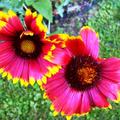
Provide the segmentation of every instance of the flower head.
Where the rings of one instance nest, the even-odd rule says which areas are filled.
[[[36,80],[41,86],[41,80],[45,83],[47,78],[43,75],[47,75],[50,76],[48,71],[48,67],[52,67],[53,65],[45,60],[43,58],[45,54],[48,54],[49,50],[53,48],[54,47],[46,38],[46,33],[47,29],[42,23],[42,16],[37,14],[36,12],[32,13],[31,10],[28,9],[25,14],[25,19],[24,17],[23,25],[17,15],[12,11],[10,9],[7,14],[1,11],[0,12],[0,69],[1,67],[0,72],[2,75],[2,77],[6,77],[9,79],[13,79],[13,83],[17,83],[20,79],[21,84],[26,86],[30,83],[32,86]]]
[[[58,48],[54,51],[52,53],[53,57],[46,59],[56,64],[62,65],[62,69],[56,74],[52,77],[48,79],[47,83],[44,87],[46,91],[46,95],[50,98],[54,107],[55,111],[63,113],[68,116],[75,115],[75,114],[79,115],[83,115],[87,113],[92,109],[90,108],[96,107],[103,108],[110,107],[110,102],[109,104],[108,99],[110,99],[114,101],[119,101],[118,83],[120,82],[120,59],[116,58],[111,58],[105,59],[99,58],[98,54],[99,50],[99,40],[98,36],[95,32],[94,30],[89,27],[83,27],[80,32],[80,36],[76,37],[70,37],[66,40],[65,41],[65,48]]]

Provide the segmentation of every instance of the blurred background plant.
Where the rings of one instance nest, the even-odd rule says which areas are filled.
[[[49,30],[48,35],[58,33],[67,33],[71,35],[78,35],[80,28],[84,25],[88,25],[92,27],[99,33],[100,39],[100,55],[103,57],[109,57],[113,56],[120,57],[120,0],[64,0],[0,0],[0,10],[6,11],[10,9],[14,10],[19,16],[23,21],[24,14],[26,8],[30,8],[32,11],[36,11],[44,16],[44,23],[48,26]],[[22,86],[18,83],[13,85],[11,81],[7,81],[6,79],[0,79],[0,120],[64,120],[65,118],[60,116],[56,117],[53,117],[52,113],[49,108],[51,102],[47,100],[43,100],[43,91],[40,90],[37,84],[33,87],[30,86],[26,88]],[[91,111],[87,116],[83,116],[79,118],[75,117],[74,116],[73,120],[102,120],[100,119],[107,120],[120,120],[120,104],[115,103],[111,102],[113,106],[112,110],[106,109],[107,110],[97,108]]]

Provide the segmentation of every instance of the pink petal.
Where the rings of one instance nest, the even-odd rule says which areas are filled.
[[[81,115],[82,114],[86,113],[90,111],[90,99],[88,94],[87,91],[83,92],[82,94],[81,107],[79,108],[80,110]]]
[[[24,60],[24,64],[23,62],[24,66],[23,64],[23,69],[21,77],[23,80],[29,82],[29,64],[27,60]]]
[[[108,58],[110,59],[103,60],[101,63],[102,69],[102,73],[101,73],[103,78],[107,79],[114,82],[120,82],[120,59],[118,58]]]
[[[8,21],[9,24],[14,27],[14,29],[18,32],[22,32],[24,29],[20,20],[18,17],[19,16],[13,16],[9,18]]]
[[[41,69],[44,69],[42,68],[41,67],[38,61],[36,60],[29,60],[29,78],[35,78],[33,79],[38,80],[42,78],[43,74],[41,73]],[[41,62],[41,64],[42,64],[42,63]]]
[[[7,66],[5,70],[9,72],[12,76],[14,78],[20,78],[23,70],[24,60],[20,58],[17,56],[12,60],[14,61],[10,61],[12,62]]]
[[[0,56],[0,68],[3,67],[4,67],[10,63],[14,58],[15,56],[13,52],[14,51],[10,52],[12,51],[7,51],[1,55]]]
[[[84,43],[88,50],[90,55],[91,55],[95,58],[98,58],[99,52],[99,39],[95,31],[89,27],[83,27],[80,32],[80,37],[81,35],[83,42],[84,40]]]
[[[74,94],[72,102],[71,114],[77,113],[76,114],[78,113],[79,115],[81,113],[80,109],[81,111],[81,102],[82,92],[74,91],[73,92]]]
[[[118,58],[110,58],[102,60],[101,64],[102,66],[102,70],[111,72],[112,70],[112,72],[120,69],[120,59]]]
[[[45,55],[41,54],[38,58],[37,60],[40,68],[40,71],[39,72],[43,74],[47,73],[48,72],[47,68],[48,66],[51,67],[53,66],[53,64],[43,59],[43,56]]]
[[[0,43],[0,67],[4,67],[14,58],[15,54],[12,48],[11,42],[4,42]]]
[[[69,94],[69,88],[66,89],[62,92],[64,93],[60,95],[62,96],[60,96],[53,101],[53,103],[55,107],[56,110],[60,112],[63,111],[64,111],[65,115],[67,112],[66,110],[65,112],[65,106],[67,99],[65,98],[68,98]]]
[[[95,87],[91,89],[90,88],[89,93],[91,97],[91,101],[93,101],[94,105],[92,106],[96,107],[94,106],[99,107],[108,107],[109,105],[109,104],[105,96]]]
[[[52,52],[52,56],[53,56],[50,61],[55,64],[61,65],[65,65],[69,62],[71,57],[67,51],[68,50],[57,48]]]
[[[3,37],[6,36],[6,37],[9,37],[10,36],[10,37],[13,37],[16,36],[16,31],[15,28],[9,23],[4,22],[4,23],[7,24],[0,29],[0,36],[3,36]],[[0,21],[1,22],[1,21]],[[2,24],[2,23],[1,24]]]
[[[117,99],[118,87],[117,85],[105,79],[102,79],[97,86],[102,93],[103,94],[108,98],[112,100],[116,100]]]
[[[19,58],[17,58],[16,63],[17,64],[19,65],[15,68],[17,69],[12,71],[16,72],[15,71],[17,72],[16,73],[12,75],[14,75],[14,77],[21,78],[23,70],[24,64],[24,60]]]
[[[68,85],[65,80],[63,76],[59,71],[58,73],[53,76],[54,77],[48,78],[47,82],[48,83],[44,85],[45,90],[46,88],[47,94],[48,94],[50,99],[53,100],[58,97],[62,95],[65,90],[67,89]]]
[[[2,52],[8,50],[12,49],[12,42],[8,41],[4,42],[1,42],[0,45],[0,51],[2,55]]]
[[[65,103],[62,109],[67,115],[71,115],[75,113],[78,107],[81,107],[77,105],[79,105],[79,102],[82,102],[80,101],[81,95],[82,94],[78,92],[74,90],[73,91],[70,87],[69,90],[68,96],[66,96],[64,100],[65,102]]]
[[[55,106],[55,109],[60,112],[62,111],[63,112],[67,115],[71,115],[75,113],[77,108],[80,101],[79,102],[80,98],[80,94],[76,94],[78,93],[75,91],[74,91],[68,87],[62,92],[64,93],[60,95],[62,96],[60,96],[53,101],[55,102],[53,102]],[[77,97],[75,96],[78,95]]]

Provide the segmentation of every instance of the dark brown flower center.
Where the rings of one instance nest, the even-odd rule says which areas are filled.
[[[77,90],[81,90],[80,91],[84,90],[89,89],[95,85],[100,79],[101,68],[99,63],[96,61],[90,56],[77,56],[73,58],[72,58],[68,65],[66,66],[65,77],[69,85],[73,88]]]
[[[24,32],[21,34],[16,38],[18,40],[14,41],[13,46],[17,55],[23,58],[28,59],[35,59],[41,54],[42,50],[43,43],[42,42],[40,39],[40,36],[39,35],[35,35],[31,32],[27,31],[28,32]]]

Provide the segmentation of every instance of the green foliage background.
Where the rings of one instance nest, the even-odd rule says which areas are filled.
[[[42,97],[44,93],[40,90],[38,85],[37,84],[33,87],[29,86],[28,88],[22,87],[22,86],[18,84],[20,83],[13,85],[11,81],[8,81],[4,79],[0,79],[0,120],[61,120],[66,119],[60,116],[56,117],[52,117],[52,113],[49,108],[50,105],[50,101],[45,100],[44,101]],[[90,25],[92,27],[99,33],[100,37],[100,55],[103,57],[111,57],[113,56],[120,57],[120,0],[102,0],[104,1],[100,2],[98,8],[92,9],[90,12],[92,15],[87,22],[86,25]],[[112,110],[106,109],[107,110],[95,108],[97,109],[91,111],[87,116],[79,117],[81,118],[74,117],[73,120],[102,120],[100,119],[107,120],[120,120],[120,104],[118,104],[111,102],[112,106],[113,104],[113,108]],[[21,0],[17,3],[16,0],[1,0],[0,3],[0,8],[3,8],[5,11],[9,9],[12,9],[17,12],[20,16],[24,16],[23,4],[25,1],[28,6],[31,4],[32,0]],[[50,21],[52,21],[52,16],[50,17],[47,12],[44,16],[45,17]],[[35,7],[35,3],[34,6],[35,9],[40,12],[41,10]],[[38,3],[40,0],[39,1],[36,0]],[[44,9],[43,12],[44,14]]]

